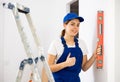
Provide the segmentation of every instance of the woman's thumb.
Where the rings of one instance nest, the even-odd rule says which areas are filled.
[[[68,58],[70,58],[70,54],[71,56],[70,52],[67,57]]]

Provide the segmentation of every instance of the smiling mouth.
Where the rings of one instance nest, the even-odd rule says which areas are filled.
[[[77,31],[72,30],[73,33],[77,33]]]

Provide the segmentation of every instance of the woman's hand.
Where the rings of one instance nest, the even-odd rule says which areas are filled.
[[[101,51],[102,53],[101,49],[100,45],[99,45],[94,52],[94,54],[93,54],[95,58],[96,58],[98,54],[102,54]]]
[[[75,57],[70,57],[70,53],[67,57],[67,58],[65,62],[67,67],[68,66],[69,67],[75,65],[76,59]]]

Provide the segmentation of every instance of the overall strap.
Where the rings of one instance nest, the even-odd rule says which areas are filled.
[[[76,38],[74,38],[76,48],[77,47],[79,47],[78,39]]]
[[[64,47],[67,47],[67,45],[65,40],[62,36],[61,39],[61,40]]]

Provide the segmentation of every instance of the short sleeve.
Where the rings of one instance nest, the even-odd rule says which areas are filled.
[[[83,53],[83,55],[87,55],[88,54],[88,50],[84,40],[79,40],[79,46],[81,49]]]
[[[50,47],[48,49],[48,54],[51,54],[56,56],[57,54],[57,52],[55,44],[57,42],[53,41],[50,45]]]

